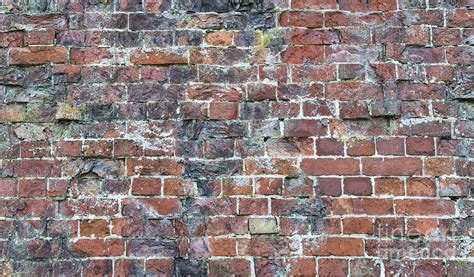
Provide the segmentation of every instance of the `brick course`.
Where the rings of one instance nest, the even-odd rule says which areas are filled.
[[[3,0],[0,17],[0,270],[3,275],[59,276],[347,276],[468,276],[474,272],[472,234],[474,167],[474,82],[472,78],[474,6],[471,0],[191,0],[37,1]]]

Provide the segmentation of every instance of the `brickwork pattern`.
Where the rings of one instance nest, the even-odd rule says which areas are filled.
[[[474,47],[474,1],[468,0],[14,0],[2,0],[0,22],[0,271],[6,276],[206,276],[286,276],[470,276],[474,272],[473,227]]]

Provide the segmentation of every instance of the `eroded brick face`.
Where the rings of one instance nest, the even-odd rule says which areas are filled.
[[[474,6],[470,0],[205,0],[19,1],[3,0],[0,25],[0,269],[3,275],[54,276],[315,276],[471,276],[473,271],[473,188],[474,86],[472,81]]]

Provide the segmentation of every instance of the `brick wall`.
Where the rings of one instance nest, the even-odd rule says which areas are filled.
[[[474,4],[472,0],[204,0],[97,0],[19,1],[3,0],[0,29],[0,267],[4,275],[57,276],[189,276],[251,276],[313,275],[326,276],[469,276],[473,271],[473,177],[474,97],[473,72]]]

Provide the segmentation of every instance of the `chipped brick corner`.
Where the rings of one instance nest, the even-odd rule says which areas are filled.
[[[0,268],[3,276],[284,276],[469,276],[473,271],[473,185],[474,89],[473,72],[474,4],[472,0],[88,0],[2,0],[0,16]]]

